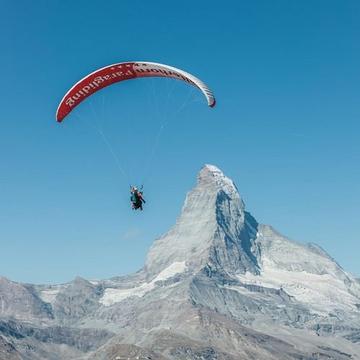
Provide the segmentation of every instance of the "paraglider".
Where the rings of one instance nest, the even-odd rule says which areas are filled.
[[[209,107],[214,107],[216,103],[215,97],[210,89],[199,79],[191,74],[177,68],[162,64],[150,62],[142,62],[134,61],[132,62],[123,62],[114,64],[98,69],[84,77],[69,89],[61,100],[56,112],[56,120],[60,123],[83,101],[98,91],[108,86],[121,81],[139,78],[156,77],[170,78],[179,80],[199,89],[205,97]],[[142,187],[139,191],[135,186],[131,186],[131,205],[133,210],[143,210],[143,205],[145,201],[143,197]],[[102,131],[98,131],[116,160],[122,173],[125,174],[108,140]]]
[[[131,186],[130,192],[131,194],[130,201],[131,199],[132,209],[134,210],[138,210],[139,208],[142,212],[143,208],[143,203],[146,203],[145,199],[143,198],[143,194],[142,187],[140,190],[135,187],[136,186]]]

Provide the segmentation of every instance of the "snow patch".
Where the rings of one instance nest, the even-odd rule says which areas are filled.
[[[39,296],[44,302],[52,304],[54,303],[57,295],[60,291],[60,288],[56,287],[58,288],[52,288],[40,291]]]
[[[97,285],[101,282],[98,280],[88,280],[91,284],[96,286]]]
[[[163,281],[172,277],[177,274],[186,271],[186,266],[185,261],[181,262],[175,262],[166,268],[157,275],[151,282],[143,284],[137,287],[127,289],[107,288],[104,293],[103,297],[100,299],[100,303],[105,306],[109,306],[122,301],[127,298],[133,296],[142,297],[148,292],[152,290],[156,287],[156,282]]]
[[[155,279],[151,282],[161,281],[165,280],[179,273],[181,273],[185,271],[186,270],[186,266],[185,261],[181,261],[183,262],[175,262],[169,266],[159,273]]]
[[[259,275],[255,275],[248,272],[243,275],[237,275],[237,278],[243,283],[278,289],[282,289],[288,294],[293,297],[298,301],[311,306],[314,312],[326,315],[340,308],[345,311],[356,310],[355,303],[358,301],[357,298],[349,293],[347,288],[343,281],[328,274],[315,274],[303,271],[299,272],[273,268],[268,268]],[[236,289],[242,292],[245,290]]]
[[[226,177],[222,171],[214,165],[206,164],[205,167],[209,172],[211,172],[215,179],[216,184],[229,194],[233,194],[238,192],[234,183],[230,178]]]

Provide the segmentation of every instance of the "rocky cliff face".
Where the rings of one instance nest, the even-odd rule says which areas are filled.
[[[154,243],[149,252],[143,269],[134,274],[107,280],[89,281],[79,278],[68,284],[48,286],[17,284],[5,279],[0,280],[0,359],[80,359],[200,359],[204,360],[222,359],[227,360],[252,359],[360,359],[360,283],[345,271],[322,249],[314,244],[304,245],[289,240],[269,226],[260,224],[248,213],[235,185],[215,166],[207,165],[199,172],[197,186],[188,193],[183,209],[174,227]]]

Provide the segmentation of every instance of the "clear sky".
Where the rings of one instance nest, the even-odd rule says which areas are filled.
[[[235,181],[249,211],[262,223],[267,223],[294,240],[318,243],[348,271],[360,275],[360,238],[359,229],[360,181],[360,4],[358,0],[340,1],[325,0],[307,1],[284,0],[270,1],[136,1],[0,0],[0,65],[2,70],[0,152],[0,274],[16,281],[40,283],[57,283],[69,281],[78,275],[87,278],[106,278],[135,271],[142,266],[146,252],[153,241],[173,224],[180,211],[186,193],[195,183],[196,174],[205,162],[216,165]],[[200,93],[177,81],[160,79],[128,81],[103,90],[84,103],[60,125],[54,120],[57,105],[69,87],[89,72],[112,63],[130,60],[144,60],[164,63],[181,68],[199,77],[214,90],[218,103],[215,109],[209,109]],[[148,202],[144,213],[133,213],[129,207],[128,183],[143,181]],[[98,129],[103,129],[109,146],[101,138]]]

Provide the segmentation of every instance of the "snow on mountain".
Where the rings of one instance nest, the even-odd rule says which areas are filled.
[[[51,303],[51,304],[55,302],[56,297],[60,290],[60,289],[56,287],[57,288],[51,288],[43,290],[39,293],[39,296],[44,302]]]
[[[136,287],[130,288],[107,288],[104,293],[100,301],[104,306],[109,306],[121,301],[129,297],[134,296],[141,297],[147,293],[155,288],[157,282],[166,280],[177,274],[184,272],[186,269],[185,261],[181,262],[176,262],[172,264],[158,274],[152,281],[144,283]]]
[[[311,306],[312,310],[324,314],[337,310],[356,310],[360,299],[360,289],[344,270],[322,249],[312,244],[302,244],[291,241],[277,232],[271,226],[260,225],[258,231],[256,242],[259,246],[261,255],[259,259],[261,270],[257,276],[249,272],[238,275],[238,279],[247,284],[254,284],[283,290],[300,302]]]

